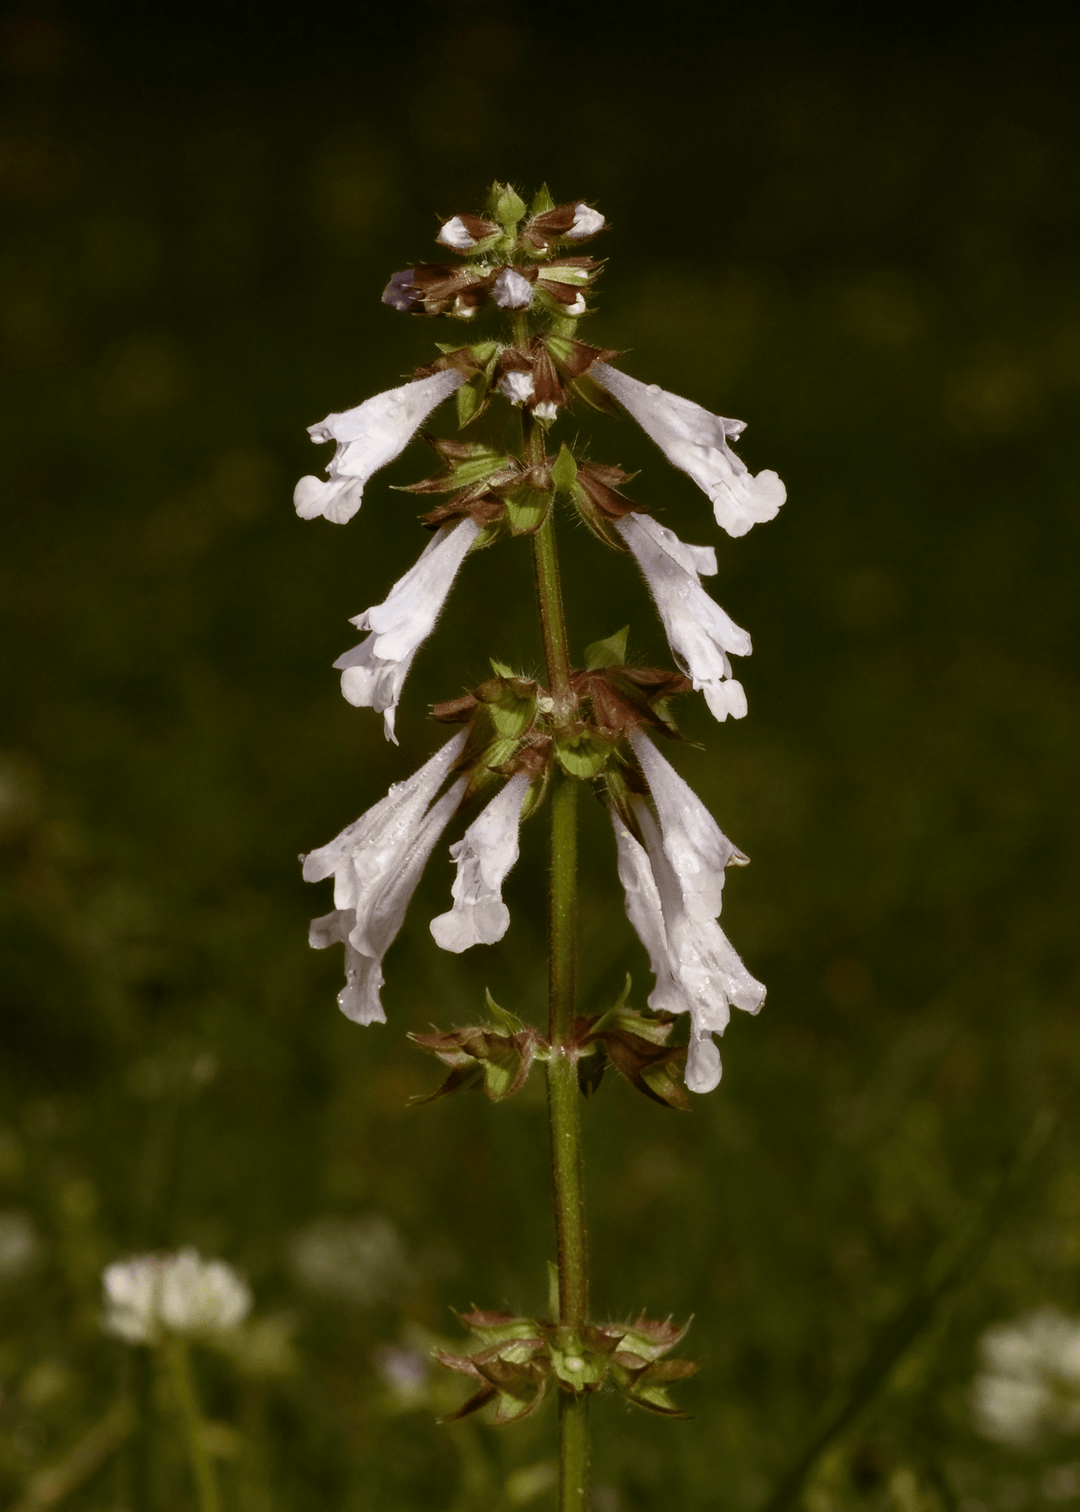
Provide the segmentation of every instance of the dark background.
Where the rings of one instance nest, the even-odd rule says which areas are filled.
[[[741,454],[788,482],[781,516],[737,543],[721,539],[704,498],[625,421],[580,419],[598,458],[642,469],[634,491],[687,539],[720,547],[716,596],[754,638],[747,720],[719,727],[688,703],[678,765],[755,864],[729,884],[724,925],[770,996],[761,1018],[731,1025],[721,1089],[680,1116],[607,1083],[585,1113],[596,1310],[696,1318],[685,1347],[705,1368],[679,1395],[696,1420],[669,1424],[603,1399],[595,1410],[597,1511],[761,1506],[899,1311],[909,1346],[809,1476],[810,1509],[1042,1506],[1076,1442],[1012,1453],[977,1438],[967,1404],[982,1328],[1047,1303],[1080,1310],[1076,912],[1075,411],[1080,381],[1080,307],[1076,279],[1075,27],[1046,9],[676,8],[651,17],[604,7],[477,4],[346,10],[13,8],[4,20],[3,243],[5,622],[0,827],[3,849],[0,1208],[23,1258],[0,1266],[0,1488],[12,1505],[127,1393],[146,1427],[66,1499],[85,1512],[186,1508],[191,1498],[149,1362],[98,1333],[99,1268],[119,1255],[192,1243],[247,1272],[259,1315],[292,1330],[293,1353],[270,1379],[203,1353],[198,1363],[231,1495],[245,1510],[544,1506],[552,1414],[502,1432],[431,1424],[436,1385],[418,1385],[415,1412],[379,1376],[380,1347],[461,1338],[450,1307],[543,1308],[551,1232],[540,1083],[501,1108],[468,1098],[408,1109],[438,1079],[404,1032],[473,1021],[484,993],[539,1021],[543,1005],[542,832],[530,825],[507,895],[515,922],[501,946],[449,958],[430,941],[426,920],[446,907],[451,869],[438,851],[387,968],[388,1027],[359,1030],[336,1013],[341,952],[309,953],[305,925],[329,900],[301,883],[295,856],[327,840],[434,749],[426,706],[483,677],[489,654],[533,672],[541,663],[523,541],[472,560],[405,690],[398,750],[382,742],[379,716],[345,705],[329,663],[354,640],[345,618],[378,601],[424,543],[409,499],[388,489],[430,470],[419,446],[374,480],[352,525],[297,521],[290,490],[319,460],[303,427],[398,381],[460,327],[399,317],[378,302],[388,273],[432,253],[437,217],[479,207],[493,178],[596,202],[610,220],[600,312],[582,330],[640,376],[751,422]],[[624,916],[603,814],[586,812],[582,1006],[599,1012],[632,971],[642,1001],[648,969]],[[643,587],[581,532],[562,532],[576,647],[631,622],[631,653],[645,662],[666,655]],[[328,1233],[352,1234],[372,1278],[315,1285],[296,1255]],[[996,1200],[987,1196],[1044,1112],[1057,1126]],[[965,1263],[934,1309],[918,1306],[945,1246]]]

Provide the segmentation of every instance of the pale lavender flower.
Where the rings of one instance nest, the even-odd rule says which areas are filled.
[[[112,1263],[102,1274],[105,1303],[101,1329],[133,1343],[156,1343],[167,1333],[205,1335],[237,1328],[252,1307],[252,1295],[246,1283],[229,1265],[219,1260],[204,1260],[192,1247],[175,1254],[150,1254]]]
[[[747,710],[745,693],[739,681],[733,680],[728,654],[749,655],[752,648],[750,638],[701,587],[699,574],[714,575],[718,569],[714,549],[688,545],[650,515],[633,512],[616,521],[614,525],[634,555],[646,579],[664,625],[673,657],[698,690],[704,691],[709,708],[718,720],[743,717]]]
[[[644,846],[632,835],[616,812],[611,811],[628,916],[648,953],[656,982],[648,1004],[655,1010],[691,1014],[691,1031],[685,1083],[694,1092],[712,1091],[721,1078],[721,1061],[711,1035],[725,1032],[732,1005],[756,1014],[765,998],[765,988],[751,977],[715,919],[720,910],[725,866],[745,863],[746,859],[726,838],[697,797],[640,732],[630,738],[647,779],[660,822],[640,797],[631,801]]]
[[[637,380],[605,363],[594,363],[589,374],[621,403],[676,467],[686,472],[711,500],[717,522],[731,536],[742,536],[756,523],[772,520],[787,497],[785,487],[774,471],[765,470],[753,476],[727,443],[741,436],[745,423],[719,417],[690,400]]]
[[[338,658],[333,665],[342,672],[341,686],[344,697],[356,707],[370,707],[383,713],[386,738],[396,744],[395,716],[402,689],[416,652],[433,629],[464,557],[480,532],[480,527],[471,517],[441,525],[412,568],[395,584],[386,600],[350,620],[357,629],[371,632],[360,644]]]
[[[532,373],[524,371],[512,370],[504,374],[498,385],[499,389],[513,405],[520,405],[534,397],[535,389]]]
[[[575,208],[574,220],[570,228],[564,235],[567,240],[580,240],[597,234],[605,224],[605,218],[602,213],[579,202]]]
[[[504,937],[511,918],[501,896],[502,884],[518,857],[521,810],[530,779],[526,772],[518,772],[506,784],[467,829],[462,839],[449,849],[458,871],[452,888],[453,910],[431,920],[431,933],[440,947],[457,954],[477,943],[492,944]]]
[[[453,370],[444,370],[379,394],[346,412],[329,414],[323,421],[308,428],[311,439],[317,443],[334,440],[338,446],[326,470],[327,481],[309,475],[300,479],[293,494],[297,514],[306,519],[322,516],[335,523],[345,523],[360,509],[364,487],[372,474],[399,456],[429,413],[463,383],[463,375]]]
[[[469,233],[460,216],[455,216],[442,225],[439,235],[436,239],[438,243],[459,252],[466,252],[470,250],[476,245],[476,241]]]
[[[381,302],[400,312],[406,312],[414,308],[419,299],[419,293],[414,282],[415,271],[412,267],[396,272],[392,275],[381,296]]]
[[[338,998],[339,1008],[357,1023],[386,1022],[380,996],[383,957],[400,930],[408,904],[429,856],[463,796],[469,780],[461,776],[440,799],[433,801],[464,747],[468,732],[463,730],[453,737],[412,777],[391,787],[389,794],[327,845],[303,857],[303,879],[313,882],[334,875],[334,912],[312,921],[309,942],[317,950],[338,942],[346,946],[346,985]]]
[[[496,278],[492,291],[492,297],[495,304],[501,308],[510,309],[525,309],[532,303],[533,287],[529,280],[512,268],[506,268]]]

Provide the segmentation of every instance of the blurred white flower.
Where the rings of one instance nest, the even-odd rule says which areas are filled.
[[[293,1237],[289,1251],[293,1271],[303,1287],[318,1295],[367,1307],[378,1305],[399,1295],[414,1278],[401,1237],[389,1218],[380,1213],[371,1213],[358,1217],[328,1216],[317,1219]]]
[[[394,729],[396,710],[407,675],[418,648],[432,631],[465,556],[480,532],[480,526],[469,517],[440,526],[414,565],[394,586],[384,602],[368,609],[350,621],[357,629],[371,632],[362,643],[342,655],[332,665],[342,672],[341,686],[345,698],[356,707],[372,707],[383,714],[386,738],[397,743]]]
[[[296,512],[305,520],[322,516],[335,523],[346,523],[360,508],[364,486],[372,475],[400,455],[416,431],[433,409],[461,385],[463,375],[448,369],[379,394],[345,412],[333,413],[307,430],[315,443],[333,440],[339,444],[327,467],[327,481],[311,476],[302,477],[293,492]]]
[[[610,392],[642,427],[675,466],[687,473],[710,498],[718,525],[733,536],[742,536],[755,524],[773,519],[786,498],[786,489],[774,471],[765,470],[753,476],[727,443],[738,438],[746,426],[743,422],[718,417],[692,401],[636,379],[600,361],[591,367],[588,375]]]
[[[580,240],[597,234],[605,224],[605,218],[602,213],[580,202],[575,208],[574,220],[570,228],[565,234],[567,240]]]
[[[415,1350],[397,1345],[382,1345],[374,1352],[373,1361],[378,1373],[389,1392],[394,1406],[398,1411],[407,1411],[427,1404],[430,1388],[431,1365],[429,1360]]]
[[[430,854],[461,800],[469,779],[461,776],[437,802],[435,796],[464,747],[468,731],[462,730],[443,746],[422,768],[407,780],[391,787],[388,795],[326,845],[302,858],[304,880],[314,882],[333,875],[335,912],[312,921],[309,942],[317,950],[341,942],[346,946],[346,985],[338,998],[339,1007],[350,1019],[362,1024],[386,1021],[379,993],[383,983],[382,960],[401,927],[408,904]]]
[[[449,848],[458,870],[451,890],[454,901],[452,910],[431,920],[430,930],[439,947],[457,954],[478,943],[493,944],[502,938],[509,926],[510,913],[501,896],[502,884],[518,857],[521,809],[530,780],[528,774],[520,771],[508,781],[467,829],[462,839]]]
[[[29,1215],[19,1210],[0,1211],[0,1285],[17,1281],[29,1273],[36,1267],[41,1255],[41,1243],[35,1226]]]
[[[156,1343],[168,1333],[183,1335],[210,1335],[238,1327],[252,1306],[252,1293],[242,1278],[223,1260],[204,1260],[192,1247],[175,1254],[149,1254],[110,1264],[102,1274],[105,1308],[101,1321],[102,1329],[131,1343]]]
[[[975,1427],[985,1437],[1018,1447],[1033,1443],[1048,1433],[1080,1433],[1080,1320],[1053,1308],[1044,1308],[1012,1323],[993,1325],[984,1332],[979,1345],[982,1368],[972,1387],[972,1410]]]
[[[614,526],[633,553],[645,577],[662,620],[675,661],[691,679],[695,690],[704,691],[709,709],[718,720],[744,717],[747,711],[745,692],[739,682],[734,680],[728,654],[749,655],[752,649],[750,638],[701,587],[700,574],[713,575],[718,571],[714,549],[688,545],[650,515],[633,512],[614,522]]]
[[[649,955],[656,983],[648,1001],[653,1010],[691,1014],[691,1031],[686,1072],[686,1085],[694,1092],[710,1092],[721,1079],[721,1060],[711,1035],[726,1030],[732,1005],[755,1014],[765,999],[765,988],[749,974],[715,918],[720,910],[725,867],[747,861],[729,842],[695,794],[639,731],[630,738],[650,787],[660,823],[642,798],[631,800],[644,846],[632,835],[615,810],[611,811],[627,914]]]
[[[497,277],[492,289],[492,297],[495,304],[501,308],[510,309],[527,309],[533,300],[533,287],[529,280],[512,268],[506,268]]]

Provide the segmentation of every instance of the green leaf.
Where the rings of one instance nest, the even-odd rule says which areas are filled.
[[[501,1031],[513,1035],[523,1032],[526,1028],[525,1022],[509,1011],[498,1005],[492,997],[489,990],[485,989],[485,999],[488,1012],[491,1019]]]
[[[610,666],[625,665],[629,626],[627,625],[611,636],[587,646],[585,650],[585,664],[588,669],[593,670]]]
[[[516,192],[511,185],[497,183],[493,186],[489,202],[492,214],[509,236],[513,234],[518,224],[526,212],[525,203]]]
[[[511,530],[514,535],[533,534],[541,527],[550,507],[553,492],[549,490],[525,485],[502,493]]]
[[[557,457],[551,469],[551,477],[556,489],[563,493],[570,492],[576,483],[578,471],[576,461],[564,442]]]
[[[588,780],[598,775],[603,770],[613,747],[601,743],[586,733],[579,736],[573,736],[558,744],[557,749],[558,761],[567,775],[579,779]]]
[[[489,385],[486,374],[481,373],[459,387],[456,392],[456,400],[459,428],[464,426],[477,415],[486,401]]]

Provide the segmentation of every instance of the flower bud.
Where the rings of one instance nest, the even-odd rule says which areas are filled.
[[[513,405],[521,405],[534,397],[535,389],[532,373],[516,370],[505,373],[498,386],[500,390]]]
[[[419,292],[414,282],[414,270],[410,268],[393,273],[381,297],[381,302],[401,312],[410,311],[418,301]]]
[[[533,289],[529,280],[513,268],[506,268],[498,276],[493,286],[492,297],[496,305],[505,309],[525,309],[532,303]]]
[[[605,217],[599,212],[583,203],[579,203],[574,208],[574,217],[572,225],[564,234],[566,240],[574,241],[583,240],[596,234],[605,226]]]

